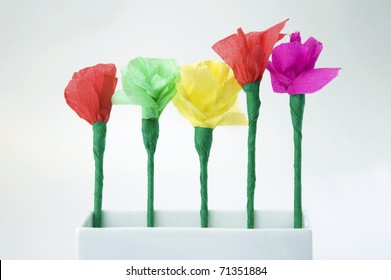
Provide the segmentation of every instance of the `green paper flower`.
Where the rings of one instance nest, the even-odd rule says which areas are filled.
[[[147,58],[139,57],[130,61],[126,67],[122,69],[122,79],[123,89],[116,92],[112,98],[112,104],[134,104],[142,106],[142,133],[144,145],[146,149],[148,157],[148,177],[147,212],[147,227],[154,227],[154,156],[159,135],[159,118],[163,110],[176,94],[176,85],[179,80],[180,68],[174,59]]]
[[[122,76],[122,81],[123,89],[116,92],[112,99],[112,104],[133,104],[142,106],[142,119],[158,119],[166,106],[176,94],[176,85],[179,80],[180,75],[179,74],[180,68],[174,59],[147,58],[139,57],[130,61],[127,66],[121,70]]]

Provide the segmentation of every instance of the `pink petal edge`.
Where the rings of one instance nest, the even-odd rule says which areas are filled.
[[[321,89],[337,76],[339,71],[342,68],[319,68],[317,69],[312,69],[304,72],[292,82],[288,89],[287,94],[306,94],[313,93]]]

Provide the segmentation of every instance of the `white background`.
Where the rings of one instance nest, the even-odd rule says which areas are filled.
[[[308,210],[313,226],[315,259],[391,259],[391,253],[391,95],[389,87],[391,58],[389,28],[390,1],[330,1],[232,1],[228,0],[166,1],[0,1],[0,77],[1,98],[0,125],[0,259],[73,259],[75,255],[75,230],[93,207],[93,186],[92,130],[89,124],[78,117],[65,103],[63,92],[73,72],[90,65],[113,62],[120,68],[136,56],[157,57],[175,57],[181,65],[208,59],[220,59],[210,48],[215,42],[232,33],[240,26],[247,32],[265,29],[289,17],[284,33],[301,30],[303,40],[312,35],[323,43],[324,48],[316,67],[342,67],[340,75],[320,92],[307,96],[303,129],[303,206]],[[261,87],[262,104],[257,143],[257,175],[256,209],[291,209],[293,198],[293,145],[288,96],[273,94],[269,75],[266,71]],[[141,109],[135,106],[114,106],[108,126],[105,167],[104,209],[146,209],[146,156],[141,137]],[[193,144],[193,128],[170,103],[160,119],[160,135],[155,162],[155,209],[199,209],[198,159]],[[209,170],[209,204],[211,209],[245,209],[247,128],[243,127],[219,127],[215,130]],[[242,106],[245,100],[241,93]]]

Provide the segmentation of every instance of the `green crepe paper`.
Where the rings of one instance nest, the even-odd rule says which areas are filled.
[[[101,227],[102,223],[102,211],[103,181],[104,177],[103,172],[103,158],[105,149],[106,131],[106,122],[94,122],[93,125],[93,151],[95,162],[95,181],[94,202],[93,227],[97,227],[97,228]]]
[[[148,189],[147,212],[147,227],[154,227],[154,156],[159,135],[159,124],[158,119],[142,119],[142,132],[144,145],[147,151],[148,157]]]
[[[130,61],[127,66],[122,69],[122,79],[123,89],[115,92],[112,99],[113,104],[133,104],[142,106],[142,118],[147,119],[158,119],[163,110],[176,94],[176,84],[179,80],[179,74],[180,68],[174,59],[147,58],[139,57]]]
[[[249,124],[248,137],[248,154],[247,177],[247,228],[254,228],[254,197],[256,182],[255,150],[256,146],[256,140],[257,122],[259,114],[259,109],[261,104],[259,94],[259,90],[260,82],[253,82],[255,83],[250,83],[243,86],[243,90],[246,92],[247,110]]]
[[[305,103],[305,94],[297,94],[295,95],[290,95],[290,108],[292,123],[294,131],[294,228],[302,228],[302,200],[301,171],[301,154],[302,132],[302,127],[303,115]]]
[[[213,137],[213,129],[211,128],[199,127],[195,127],[195,137],[194,139],[195,143],[195,147],[199,156],[200,164],[200,182],[201,188],[200,192],[201,196],[201,208],[200,213],[201,223],[201,227],[204,228],[208,227],[208,191],[207,187],[208,181],[208,161],[212,143]]]

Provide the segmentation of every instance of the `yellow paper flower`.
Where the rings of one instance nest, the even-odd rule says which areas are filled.
[[[199,127],[214,128],[219,125],[248,125],[247,119],[240,109],[237,99],[241,87],[236,80],[226,63],[210,60],[208,61],[202,61],[192,65],[181,67],[181,78],[177,88],[177,93],[173,99],[174,104],[182,115],[191,122],[194,127]]]

